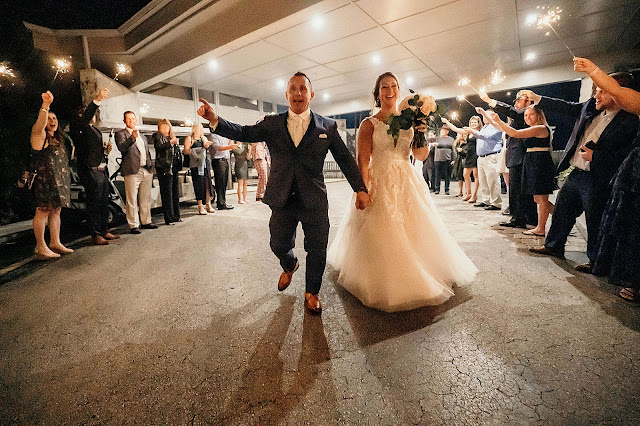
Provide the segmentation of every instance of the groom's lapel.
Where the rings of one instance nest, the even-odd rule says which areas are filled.
[[[307,143],[312,143],[314,138],[315,130],[321,126],[320,119],[318,115],[310,111],[311,117],[309,125],[304,135],[297,148],[298,150],[302,147]]]
[[[285,112],[281,114],[281,118],[280,122],[283,127],[283,131],[286,136],[285,137],[285,142],[288,147],[295,150],[296,149],[295,144],[292,139],[289,131],[287,123],[288,119],[288,111],[285,111]]]

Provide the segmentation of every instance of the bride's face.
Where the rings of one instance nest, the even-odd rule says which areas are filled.
[[[380,81],[379,90],[379,96],[381,107],[394,107],[398,99],[399,91],[398,84],[395,78],[391,76],[387,76]]]

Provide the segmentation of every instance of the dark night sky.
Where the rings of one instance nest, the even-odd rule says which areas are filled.
[[[83,29],[111,29],[119,27],[137,12],[150,2],[150,0],[129,0],[125,1],[119,0],[105,1],[89,0],[1,0],[4,19],[8,16],[39,25],[56,29],[66,28]]]

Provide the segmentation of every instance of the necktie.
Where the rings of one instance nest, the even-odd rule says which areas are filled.
[[[293,140],[295,146],[298,147],[299,143],[300,143],[303,136],[304,136],[303,131],[303,119],[300,115],[295,115],[293,118],[292,140]]]

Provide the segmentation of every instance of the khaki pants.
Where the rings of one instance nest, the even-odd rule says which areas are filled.
[[[497,153],[483,157],[479,157],[477,162],[479,179],[479,202],[501,208],[501,186],[499,173],[497,171],[497,167],[499,158],[499,154]]]
[[[145,168],[140,167],[138,174],[124,176],[126,197],[126,216],[129,227],[134,228],[140,227],[141,222],[144,225],[151,223],[151,191],[153,175]],[[139,205],[140,221],[138,219],[138,207]]]

